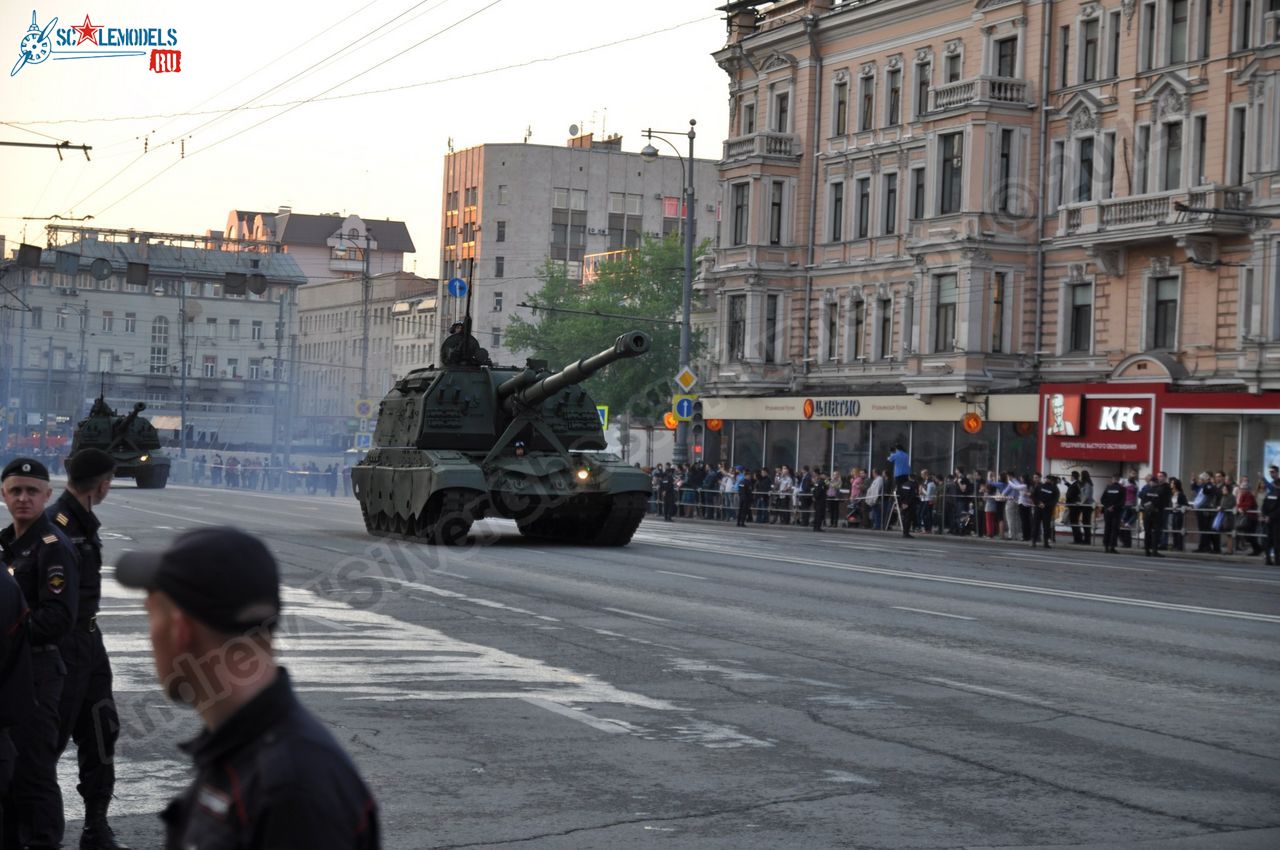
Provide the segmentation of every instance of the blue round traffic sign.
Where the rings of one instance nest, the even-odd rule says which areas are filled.
[[[686,418],[691,418],[693,411],[693,403],[692,399],[686,398],[680,398],[676,404],[676,413],[679,417]]]
[[[460,278],[453,278],[448,281],[447,287],[450,295],[456,297],[462,297],[467,294],[468,288],[467,282]]]

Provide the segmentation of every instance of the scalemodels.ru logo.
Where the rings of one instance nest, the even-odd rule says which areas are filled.
[[[121,27],[95,24],[87,13],[81,25],[57,28],[58,18],[54,16],[42,25],[38,20],[38,12],[33,10],[31,25],[19,43],[18,58],[10,73],[11,78],[28,65],[37,65],[49,60],[124,58],[149,56],[149,70],[159,73],[181,72],[181,51],[177,49],[178,40],[176,28]]]

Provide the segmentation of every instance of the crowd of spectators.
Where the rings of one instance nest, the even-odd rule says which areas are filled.
[[[350,469],[334,462],[322,469],[313,461],[304,464],[290,463],[287,470],[279,457],[249,455],[242,457],[229,455],[225,459],[221,453],[214,452],[211,459],[204,453],[195,456],[191,463],[192,483],[220,488],[290,492],[305,492],[311,495],[337,496],[340,488],[344,496],[350,496]]]

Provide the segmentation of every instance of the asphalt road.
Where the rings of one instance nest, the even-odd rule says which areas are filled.
[[[380,801],[386,848],[504,847],[539,848],[951,848],[1028,847],[1273,848],[1280,845],[1280,574],[1254,562],[1212,563],[950,540],[646,521],[629,548],[595,550],[524,541],[508,522],[482,522],[467,547],[451,551],[367,536],[354,501],[182,488],[139,492],[124,486],[99,510],[108,533],[108,564],[126,548],[154,547],[193,525],[234,523],[263,534],[281,561],[287,586],[282,656],[308,702],[346,744]],[[157,813],[189,776],[175,744],[195,732],[195,715],[165,703],[154,682],[141,599],[108,580],[101,620],[114,661],[123,726],[114,823],[136,849],[161,846]],[[61,764],[69,817],[79,817],[70,755]]]

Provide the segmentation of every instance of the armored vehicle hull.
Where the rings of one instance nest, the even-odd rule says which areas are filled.
[[[149,421],[140,415],[146,404],[138,402],[128,415],[120,416],[106,404],[101,395],[95,402],[88,416],[79,422],[73,435],[71,455],[84,448],[98,448],[110,454],[116,461],[116,477],[133,478],[139,489],[164,488],[167,482],[171,460],[160,451],[161,446],[158,434]]]
[[[605,451],[605,443],[594,402],[578,383],[613,361],[646,353],[650,343],[646,334],[637,332],[621,335],[612,347],[552,375],[535,362],[525,369],[491,367],[476,345],[470,354],[463,345],[461,362],[410,372],[381,402],[373,449],[352,470],[352,484],[368,531],[453,546],[465,541],[474,521],[489,515],[514,519],[522,535],[594,545],[619,546],[629,542],[644,514],[650,486],[648,476]]]

